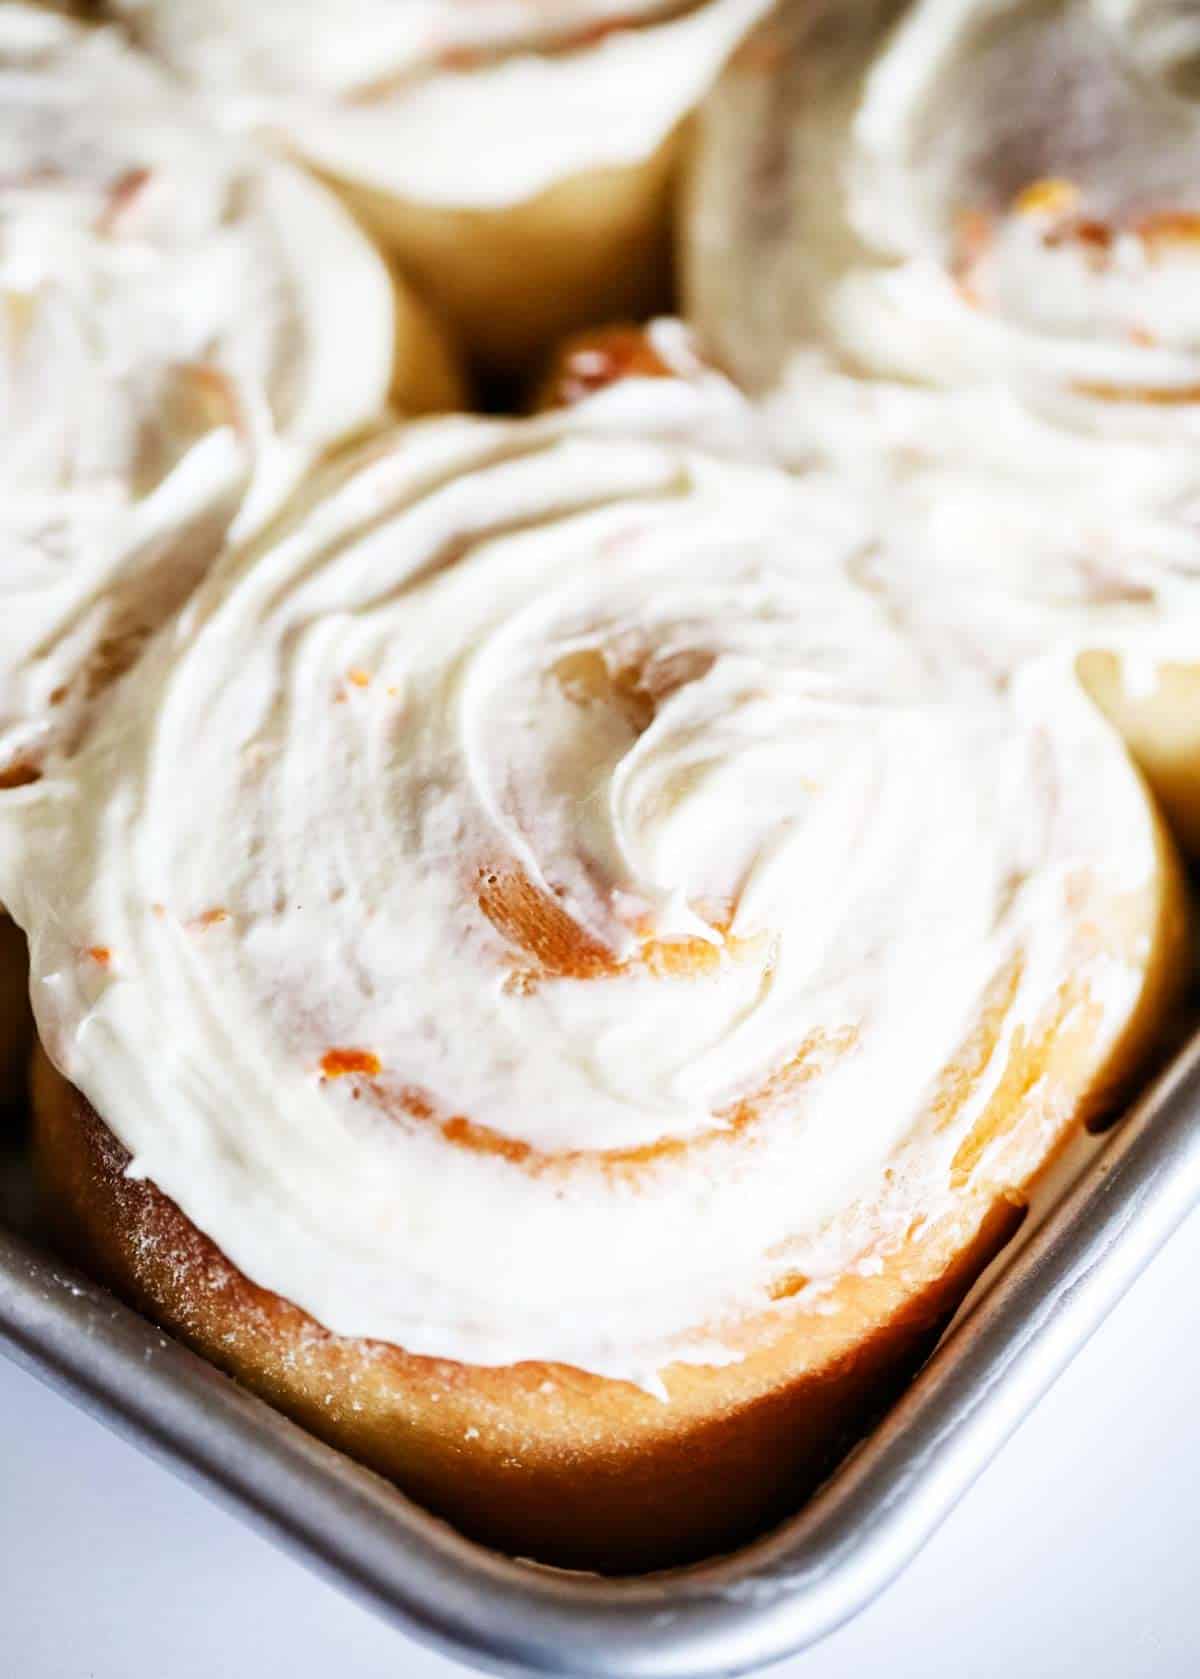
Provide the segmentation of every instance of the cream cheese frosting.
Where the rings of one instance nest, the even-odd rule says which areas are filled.
[[[144,42],[210,96],[217,110],[236,126],[262,129],[282,139],[298,155],[335,176],[421,205],[494,210],[522,202],[560,181],[594,170],[640,163],[655,153],[706,90],[729,53],[770,0],[702,0],[690,6],[645,0],[358,0],[348,6],[328,0],[264,0],[251,6],[232,0],[125,0],[122,8]]]
[[[1194,451],[1200,434],[1200,102],[1187,94],[1200,51],[1200,10],[1148,0],[921,0],[907,9],[879,2],[836,18],[830,6],[805,8],[801,24],[744,53],[712,107],[694,208],[691,282],[700,321],[734,367],[760,386],[773,385],[798,351],[814,367],[813,347],[845,371],[954,389],[988,386],[1017,394],[1030,411],[1060,426],[1100,435],[1164,436]],[[723,270],[713,260],[718,247],[731,253]]]
[[[184,597],[230,535],[239,541],[267,521],[308,466],[332,445],[386,414],[395,339],[394,292],[386,267],[332,196],[290,166],[213,132],[180,93],[112,31],[88,30],[29,6],[0,6],[0,721],[0,769],[35,765],[52,735],[70,735],[94,689]]]
[[[1125,684],[1149,700],[1174,666],[1200,671],[1200,122],[1192,77],[1200,44],[1200,11],[1161,0],[920,0],[907,7],[884,1],[850,9],[819,5],[780,14],[747,44],[707,107],[689,218],[688,287],[703,340],[762,395],[761,424],[777,455],[794,466],[836,468],[892,534],[879,562],[892,598],[943,610],[947,634],[973,641],[997,669],[1066,642],[1115,652],[1128,626],[1138,647],[1121,656]],[[1159,714],[1151,724],[1156,751],[1141,758],[1184,835],[1194,844],[1188,717]],[[1162,751],[1172,764],[1170,785],[1150,759]]]
[[[970,644],[880,586],[875,560],[889,533],[844,484],[708,454],[670,436],[689,394],[650,380],[584,410],[530,422],[446,421],[416,425],[325,480],[273,539],[205,585],[120,685],[82,748],[8,803],[0,836],[0,887],[30,939],[35,1007],[47,1051],[132,1152],[131,1172],[152,1179],[250,1278],[296,1302],[333,1330],[478,1364],[552,1359],[650,1384],[668,1361],[733,1358],[743,1316],[766,1307],[781,1276],[803,1275],[806,1299],[949,1205],[951,1173],[1021,1034],[1077,1031],[1099,1069],[1137,1004],[1149,958],[1158,855],[1153,813],[1123,748],[1080,691],[1069,646],[1044,648],[998,675]],[[1072,1105],[1049,1077],[1023,1099],[1021,1136],[1055,1137]],[[964,1171],[1001,1187],[1017,1169],[1003,1135]],[[999,996],[1001,1023],[991,1052],[973,1068],[963,1050]]]

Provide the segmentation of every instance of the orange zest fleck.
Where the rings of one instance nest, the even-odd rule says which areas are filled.
[[[109,234],[115,232],[125,211],[134,204],[152,179],[151,172],[143,167],[129,169],[113,183],[109,191],[108,202],[99,219],[99,232]]]
[[[1022,215],[1047,215],[1056,216],[1071,213],[1078,207],[1080,196],[1079,188],[1069,180],[1059,177],[1046,177],[1032,182],[1018,193],[1013,202],[1015,212]]]
[[[202,362],[192,362],[180,365],[178,376],[186,393],[198,406],[201,417],[214,427],[228,425],[242,438],[249,436],[249,423],[242,408],[236,387],[231,377],[220,367]]]
[[[197,916],[191,925],[202,930],[224,922],[230,919],[229,911],[220,907],[214,907]]]
[[[537,1152],[530,1144],[476,1124],[462,1116],[455,1116],[441,1123],[442,1136],[453,1146],[464,1147],[474,1152],[503,1158],[513,1164],[523,1165],[531,1161]]]
[[[0,770],[0,790],[9,790],[33,784],[41,779],[41,771],[35,766],[23,761],[18,761]]]
[[[347,673],[349,682],[363,690],[369,686],[371,679],[370,674],[360,667],[353,667]]]
[[[555,1155],[459,1115],[442,1118],[427,1094],[413,1087],[394,1093],[402,1111],[422,1124],[434,1124],[445,1141],[453,1147],[496,1158],[532,1173],[567,1170],[586,1162],[612,1172],[635,1172],[695,1150],[721,1150],[752,1134],[763,1111],[791,1099],[794,1093],[820,1074],[830,1061],[850,1052],[857,1041],[857,1028],[846,1027],[828,1034],[814,1033],[802,1043],[796,1055],[749,1097],[717,1112],[715,1126],[707,1132],[627,1148],[574,1150]],[[797,1277],[792,1279],[796,1291],[808,1280]]]
[[[1078,394],[1112,403],[1157,405],[1165,407],[1178,406],[1189,406],[1200,403],[1200,385],[1167,386],[1161,387],[1121,386],[1100,382],[1075,383],[1073,388]]]
[[[1108,224],[1093,218],[1082,218],[1073,225],[1072,236],[1076,242],[1097,251],[1109,251],[1114,241],[1114,231]]]
[[[640,20],[633,14],[595,21],[572,34],[564,44],[565,50],[570,51],[597,45],[613,34],[635,28]]]
[[[1137,223],[1136,232],[1145,244],[1152,249],[1164,246],[1200,245],[1200,213],[1176,211],[1163,211],[1147,215]]]
[[[809,1285],[810,1279],[802,1273],[790,1270],[777,1278],[769,1287],[769,1296],[773,1302],[793,1298]]]
[[[585,331],[572,338],[557,356],[542,391],[538,405],[540,409],[570,407],[604,388],[630,378],[657,379],[672,377],[672,369],[655,348],[647,331],[640,326],[615,324]]]
[[[353,1047],[335,1047],[326,1052],[320,1063],[322,1076],[328,1080],[356,1074],[369,1078],[377,1077],[381,1069],[381,1062],[373,1052]]]
[[[952,277],[964,301],[972,308],[979,307],[980,299],[972,278],[974,270],[981,263],[994,238],[994,225],[990,216],[981,210],[965,210],[957,217],[954,241],[954,258],[951,268]]]
[[[112,954],[109,947],[96,945],[88,948],[86,954],[96,965],[106,969],[111,966]]]
[[[437,60],[438,67],[447,71],[469,71],[479,67],[485,60],[485,55],[480,49],[467,46],[455,46],[447,48],[440,53]]]

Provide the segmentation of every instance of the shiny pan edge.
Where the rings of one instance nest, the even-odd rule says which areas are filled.
[[[0,1350],[179,1472],[407,1632],[458,1658],[498,1673],[598,1679],[729,1679],[810,1646],[867,1605],[907,1564],[1200,1198],[1200,1033],[1103,1141],[1073,1188],[959,1319],[900,1401],[801,1512],[775,1531],[732,1555],[669,1573],[619,1580],[565,1573],[502,1557],[464,1538],[369,1471],[318,1441],[53,1256],[0,1228]]]

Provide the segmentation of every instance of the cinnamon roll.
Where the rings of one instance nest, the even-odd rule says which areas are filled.
[[[777,450],[793,464],[832,463],[860,480],[860,495],[898,497],[919,531],[905,588],[953,598],[955,621],[986,640],[1001,610],[1025,658],[1040,635],[1052,646],[1070,615],[1179,622],[1182,630],[1162,664],[1141,660],[1091,653],[1082,668],[1094,694],[1126,735],[1189,846],[1200,851],[1200,646],[1190,634],[1200,573],[1200,98],[1200,10],[1162,0],[880,0],[852,8],[823,3],[781,9],[741,52],[707,107],[690,202],[685,290],[706,345],[765,398],[764,424]],[[977,624],[966,610],[970,590],[980,590]]]
[[[229,536],[240,540],[266,521],[307,466],[326,450],[385,417],[391,396],[420,405],[453,395],[452,364],[432,328],[334,198],[294,168],[217,134],[115,32],[87,30],[38,7],[7,5],[0,8],[0,784],[8,787],[36,775],[49,745],[77,733],[96,694],[196,583]]]
[[[821,455],[836,461],[846,494],[862,500],[889,541],[875,545],[865,571],[898,612],[910,613],[915,602],[946,639],[965,638],[998,683],[1046,649],[1075,647],[1079,679],[1127,742],[1188,852],[1200,856],[1200,477],[1193,462],[1134,440],[1096,444],[1035,421],[1000,393],[930,394],[888,382],[827,375],[816,406],[801,410],[786,396],[760,409],[743,399],[703,355],[682,322],[661,319],[646,326],[596,329],[574,336],[558,350],[541,391],[543,409],[589,404],[589,424],[599,423],[604,395],[619,426],[636,416],[641,381],[667,382],[679,407],[679,428],[707,446],[753,456],[798,455],[810,464]],[[656,402],[662,422],[667,392],[659,389]]]
[[[686,282],[695,312],[730,364],[757,384],[774,382],[796,352],[816,347],[856,373],[945,386],[988,385],[1016,391],[1038,413],[1090,432],[1185,436],[1193,450],[1200,426],[1200,100],[1188,95],[1184,68],[1200,63],[1200,11],[1155,0],[914,0],[875,0],[851,8],[820,1],[781,12],[742,53],[708,108],[694,188]]]
[[[87,30],[26,6],[0,7],[0,443],[0,537],[5,553],[0,659],[0,769],[10,781],[35,768],[50,738],[71,733],[82,707],[134,642],[184,598],[226,537],[241,541],[267,522],[308,467],[328,450],[385,419],[393,396],[420,405],[455,398],[453,373],[430,329],[334,199],[293,168],[216,134],[112,32]]]
[[[229,1372],[491,1544],[556,1562],[621,1571],[667,1564],[733,1544],[794,1505],[918,1358],[1014,1222],[1031,1185],[1081,1123],[1109,1105],[1155,1039],[1186,969],[1187,909],[1170,843],[1119,738],[1086,696],[1067,645],[995,678],[971,642],[891,598],[869,563],[887,533],[842,485],[726,458],[681,443],[668,380],[628,384],[643,417],[618,431],[612,402],[524,422],[426,421],[325,475],[267,539],[209,580],[120,683],[81,746],[0,810],[0,885],[30,940],[42,1061],[35,1100],[39,1173],[64,1229],[94,1270]]]
[[[226,120],[270,135],[337,184],[381,240],[442,308],[488,367],[506,373],[527,370],[560,335],[586,322],[646,312],[667,301],[670,203],[686,118],[737,41],[770,0],[447,0],[354,0],[353,4],[184,0],[124,0],[121,7],[140,39],[209,96]]]

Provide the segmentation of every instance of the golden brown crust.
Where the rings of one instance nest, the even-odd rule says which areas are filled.
[[[1003,1072],[952,1166],[948,1211],[914,1225],[869,1276],[847,1271],[819,1299],[781,1287],[778,1305],[738,1329],[739,1361],[722,1367],[676,1365],[664,1372],[666,1402],[625,1383],[542,1362],[487,1369],[408,1354],[393,1346],[334,1337],[293,1305],[249,1281],[154,1185],[125,1177],[126,1153],[107,1126],[39,1051],[33,1072],[35,1158],[44,1199],[61,1239],[89,1269],[187,1343],[324,1438],[394,1480],[415,1498],[496,1548],[570,1566],[625,1573],[672,1565],[732,1547],[794,1509],[898,1389],[1021,1217],[1022,1199],[1079,1125],[1113,1102],[1161,1039],[1190,971],[1189,913],[1181,869],[1164,832],[1156,885],[1115,936],[1135,949],[1149,941],[1142,997],[1104,1067],[1094,1069],[1087,1003],[1064,976],[1061,1015],[1045,1033],[1012,1035]],[[952,1114],[990,1059],[1005,1013],[1001,986],[993,1021],[988,1009],[934,1104],[933,1122]],[[1004,1160],[1002,1177],[977,1169],[983,1155]],[[1047,1105],[1030,1092],[1059,1092]]]
[[[905,1302],[886,1322],[864,1337],[861,1323],[877,1314],[878,1279],[850,1279],[839,1314],[799,1316],[784,1334],[729,1369],[677,1368],[667,1375],[672,1398],[667,1405],[638,1389],[559,1366],[532,1363],[490,1370],[409,1355],[393,1347],[334,1338],[294,1306],[249,1282],[153,1185],[123,1176],[127,1154],[87,1103],[38,1053],[33,1074],[38,1181],[61,1239],[92,1272],[207,1357],[321,1436],[398,1482],[412,1496],[497,1548],[571,1566],[628,1572],[672,1564],[729,1548],[792,1510],[910,1373],[982,1268],[1020,1221],[1019,1206],[999,1204],[946,1265],[912,1253],[904,1265]]]
[[[355,183],[330,180],[376,238],[448,322],[468,352],[489,374],[527,374],[562,336],[589,323],[649,314],[668,305],[671,293],[671,216],[679,137],[676,133],[646,161],[628,167],[599,170],[555,184],[533,199],[496,210],[458,209],[412,203]]]
[[[391,398],[404,417],[417,417],[471,408],[470,394],[456,344],[438,314],[401,277],[393,276],[395,327],[395,347]]]
[[[1153,789],[1180,844],[1193,857],[1200,857],[1200,665],[1166,662],[1157,670],[1155,683],[1145,695],[1132,690],[1124,678],[1122,658],[1111,652],[1095,651],[1082,654],[1078,662],[1080,678],[1092,698],[1118,730]]]

